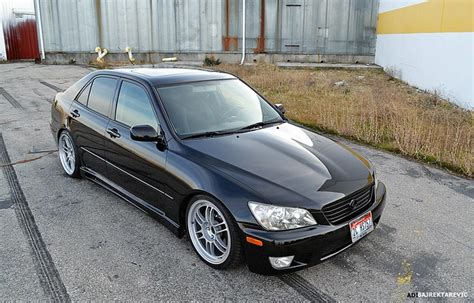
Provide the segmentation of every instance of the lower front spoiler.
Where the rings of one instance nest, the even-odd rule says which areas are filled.
[[[247,265],[252,272],[265,275],[272,275],[288,273],[318,264],[332,257],[358,243],[359,241],[352,243],[348,224],[338,225],[339,226],[327,225],[319,225],[311,227],[279,232],[270,232],[258,229],[248,228],[240,224],[243,236],[243,243]],[[386,192],[385,185],[379,181],[376,198],[376,202],[367,211],[371,211],[375,228],[378,224],[386,202]],[[289,268],[281,269],[274,269],[270,263],[269,257],[282,257],[285,256],[294,256],[293,261]],[[244,241],[247,236],[261,240],[263,244],[262,246],[257,246]]]

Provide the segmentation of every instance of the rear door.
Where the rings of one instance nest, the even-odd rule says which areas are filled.
[[[83,165],[106,177],[106,169],[104,147],[104,137],[106,134],[106,129],[109,119],[118,82],[117,78],[101,76],[95,78],[90,82],[84,88],[73,103],[70,109],[70,129],[78,150]]]
[[[141,142],[132,140],[130,134],[130,127],[137,125],[150,125],[156,129],[159,122],[151,91],[139,83],[127,80],[122,80],[111,120],[107,128],[108,134],[105,141],[108,177],[112,181],[132,194],[143,200],[159,210],[166,213],[172,208],[171,197],[166,185],[167,176],[166,165],[167,149],[160,150],[155,142]]]

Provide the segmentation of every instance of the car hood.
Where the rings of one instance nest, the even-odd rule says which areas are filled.
[[[319,208],[326,204],[341,198],[373,182],[371,165],[368,161],[348,147],[301,127],[288,123],[237,134],[200,139],[182,141],[191,151],[195,155],[195,159],[217,169],[249,187],[260,195],[263,202],[281,205],[314,208]]]

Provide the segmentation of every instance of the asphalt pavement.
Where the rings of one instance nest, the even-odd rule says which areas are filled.
[[[415,292],[467,292],[469,296],[455,301],[470,301],[473,296],[473,222],[474,182],[432,167],[385,152],[347,142],[352,147],[366,157],[376,166],[378,177],[387,185],[388,201],[380,225],[369,235],[354,246],[320,265],[291,274],[275,277],[262,276],[249,272],[245,265],[228,271],[216,271],[205,265],[195,254],[188,239],[179,239],[154,219],[113,194],[89,181],[67,178],[61,169],[53,138],[49,129],[50,107],[56,91],[64,89],[89,72],[88,68],[72,65],[36,65],[32,63],[0,64],[0,300],[38,301],[102,300],[143,301],[167,300],[226,301],[343,301],[347,302],[378,301],[414,301],[406,295]]]

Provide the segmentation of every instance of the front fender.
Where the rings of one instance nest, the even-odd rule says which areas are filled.
[[[203,164],[199,164],[192,160],[177,153],[170,151],[167,158],[166,168],[172,179],[169,184],[179,202],[179,208],[176,208],[176,213],[170,214],[173,220],[177,222],[181,222],[180,212],[185,208],[190,196],[197,194],[204,193],[212,196],[223,203],[234,217],[237,222],[247,224],[257,224],[248,207],[248,201],[263,201],[261,196],[250,188],[222,172],[210,166]],[[177,143],[173,139],[169,144]]]

